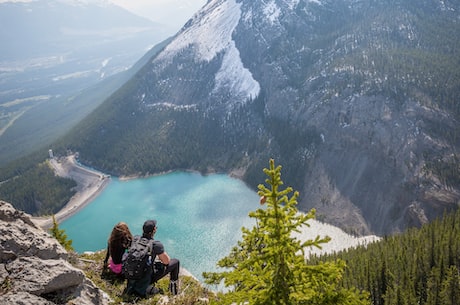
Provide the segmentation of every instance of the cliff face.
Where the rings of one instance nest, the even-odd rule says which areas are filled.
[[[107,296],[85,277],[84,272],[71,265],[68,261],[69,255],[65,250],[56,240],[33,223],[29,215],[16,210],[8,203],[0,200],[0,304],[46,305],[61,304],[108,304],[109,300]]]

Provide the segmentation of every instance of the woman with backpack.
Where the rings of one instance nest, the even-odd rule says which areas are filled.
[[[118,222],[114,227],[108,240],[107,253],[104,261],[103,270],[104,273],[108,269],[114,274],[120,277],[123,277],[122,272],[122,265],[123,257],[129,248],[133,239],[132,235],[127,224],[123,222]]]

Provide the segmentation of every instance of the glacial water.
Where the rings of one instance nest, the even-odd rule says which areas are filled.
[[[77,252],[105,250],[109,235],[114,225],[120,221],[126,222],[134,235],[142,234],[142,223],[148,219],[157,219],[159,228],[154,238],[163,242],[169,256],[179,258],[181,265],[202,281],[202,271],[215,271],[217,261],[228,254],[242,236],[241,227],[251,228],[255,221],[248,216],[249,211],[259,208],[259,198],[255,191],[250,189],[241,181],[225,175],[217,174],[205,176],[195,173],[175,172],[169,174],[125,181],[114,178],[98,197],[75,215],[63,222],[60,226],[73,241],[73,246]]]

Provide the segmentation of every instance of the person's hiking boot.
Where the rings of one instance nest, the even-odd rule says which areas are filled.
[[[153,295],[161,293],[161,289],[158,288],[153,285],[151,285],[146,289],[146,293],[149,297],[149,295]]]
[[[174,281],[170,281],[169,286],[169,292],[173,295],[177,295],[178,293],[179,283],[178,285],[178,280]]]

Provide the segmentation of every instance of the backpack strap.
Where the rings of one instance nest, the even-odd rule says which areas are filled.
[[[149,240],[149,244],[148,246],[149,248],[149,252],[152,258],[152,260],[154,260],[156,255],[154,252],[154,240],[152,239]]]

